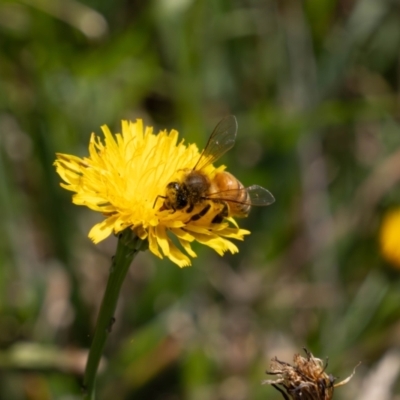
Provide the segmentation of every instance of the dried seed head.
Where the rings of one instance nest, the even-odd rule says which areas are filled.
[[[278,379],[272,380],[265,380],[262,384],[270,384],[282,394],[285,400],[331,400],[333,397],[334,388],[342,385],[348,382],[353,376],[355,371],[345,380],[335,384],[335,377],[325,372],[327,365],[327,360],[325,363],[320,359],[315,357],[308,350],[304,349],[307,357],[303,357],[296,353],[293,360],[294,365],[279,360],[275,357],[271,361],[270,371],[266,373],[270,375],[276,375]]]

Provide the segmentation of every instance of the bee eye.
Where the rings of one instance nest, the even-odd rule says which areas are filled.
[[[167,186],[168,189],[173,189],[178,190],[179,188],[179,183],[177,182],[170,182]]]

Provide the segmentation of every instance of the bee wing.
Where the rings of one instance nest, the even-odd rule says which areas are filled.
[[[235,142],[238,126],[236,116],[230,115],[221,120],[214,129],[210,136],[206,145],[200,156],[200,157],[193,169],[194,170],[201,170],[214,162],[218,159],[230,149],[232,148]]]
[[[273,195],[266,189],[258,185],[253,185],[247,188],[248,195],[249,193],[250,201],[251,205],[256,206],[266,206],[271,204],[275,202],[275,199]]]
[[[252,186],[245,188],[226,190],[210,194],[205,198],[212,200],[229,201],[234,203],[247,204],[253,206],[267,206],[275,202],[274,196],[266,189],[260,186],[256,185],[252,185]],[[238,200],[243,192],[247,192],[248,196],[246,200]]]

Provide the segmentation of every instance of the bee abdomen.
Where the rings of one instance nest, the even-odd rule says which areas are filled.
[[[221,197],[228,203],[229,207],[229,215],[242,217],[247,216],[250,210],[251,206],[250,198],[249,194],[241,182],[231,174],[224,171],[215,175],[214,182],[217,187],[215,191],[221,192]]]

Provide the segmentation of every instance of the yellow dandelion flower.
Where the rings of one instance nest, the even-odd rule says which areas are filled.
[[[400,208],[396,208],[388,212],[384,217],[381,225],[380,234],[380,246],[382,255],[391,263],[400,269]]]
[[[132,229],[139,238],[148,241],[150,251],[162,259],[164,255],[181,267],[191,265],[189,257],[197,257],[190,244],[195,241],[211,247],[220,255],[227,251],[234,253],[238,252],[237,248],[229,239],[243,240],[243,236],[251,232],[239,228],[233,218],[224,211],[224,202],[209,201],[206,211],[204,204],[195,204],[191,207],[166,207],[166,188],[170,182],[179,182],[185,172],[192,169],[201,155],[195,144],[187,145],[182,141],[178,142],[178,134],[177,130],[162,131],[155,135],[151,127],[144,127],[142,120],[138,119],[134,122],[122,121],[122,133],[112,134],[107,126],[102,126],[104,141],[92,134],[89,146],[89,156],[81,158],[73,155],[58,154],[55,162],[56,170],[65,183],[61,183],[62,187],[73,192],[73,203],[86,206],[103,214],[105,219],[91,228],[89,236],[96,244],[113,233],[117,234],[128,228]],[[224,166],[216,168],[208,162],[201,171],[211,180],[224,170]],[[268,202],[273,202],[272,194]]]

